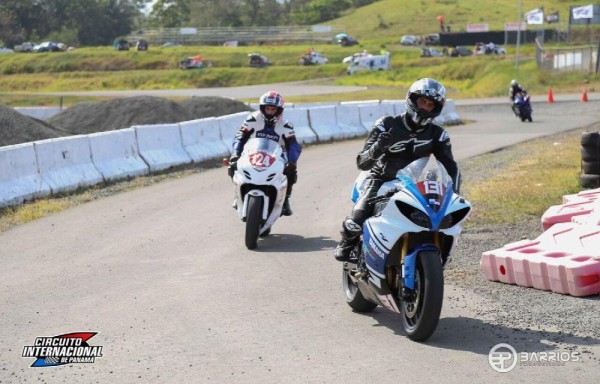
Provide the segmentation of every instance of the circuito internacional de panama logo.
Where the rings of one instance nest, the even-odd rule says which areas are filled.
[[[66,364],[81,363],[94,363],[97,357],[102,357],[102,346],[92,346],[88,344],[88,340],[97,334],[97,332],[78,332],[53,336],[37,337],[34,342],[34,345],[23,347],[22,358],[37,358],[30,367],[45,367],[58,366]]]

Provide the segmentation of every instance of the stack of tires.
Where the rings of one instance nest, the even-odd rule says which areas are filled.
[[[584,188],[596,188],[600,187],[600,132],[583,132],[581,138],[581,166],[580,185]]]

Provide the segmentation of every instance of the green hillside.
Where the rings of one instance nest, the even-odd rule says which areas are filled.
[[[504,22],[518,22],[520,0],[417,0],[413,1],[401,0],[382,0],[357,9],[342,17],[322,24],[336,26],[342,28],[359,39],[366,39],[392,37],[397,37],[406,34],[413,34],[422,35],[439,32],[440,28],[437,16],[441,15],[445,16],[445,24],[450,26],[452,32],[466,31],[467,24],[488,23],[490,30],[500,31],[504,29]],[[523,14],[533,9],[543,7],[545,13],[549,14],[558,11],[560,18],[558,25],[564,29],[568,26],[569,6],[589,5],[591,1],[547,0],[523,0],[522,10]],[[531,25],[528,29],[536,29],[538,25]],[[556,27],[557,23],[549,26]]]
[[[309,48],[309,44],[245,46],[234,48],[215,46],[150,47],[148,52],[116,51],[110,47],[93,47],[77,49],[71,52],[0,54],[0,103],[8,105],[53,105],[57,98],[35,94],[45,92],[87,91],[125,89],[161,89],[223,87],[304,80],[316,80],[322,83],[369,87],[366,91],[350,94],[297,97],[286,98],[296,102],[401,98],[407,87],[418,77],[432,77],[442,81],[447,87],[451,98],[505,96],[510,79],[518,78],[531,93],[546,94],[551,86],[555,93],[579,93],[585,85],[590,93],[600,91],[600,75],[581,71],[553,72],[539,70],[535,60],[535,46],[531,44],[521,45],[517,69],[515,45],[505,47],[509,54],[500,56],[488,55],[465,57],[420,57],[420,47],[399,45],[399,39],[402,34],[416,34],[423,35],[440,31],[437,15],[443,15],[453,31],[463,31],[468,23],[488,23],[491,30],[502,30],[504,22],[517,22],[519,11],[519,1],[491,0],[423,0],[412,2],[401,0],[382,0],[350,12],[344,16],[325,24],[341,26],[360,41],[359,46],[341,47],[333,43],[313,45],[314,49],[328,57],[329,64],[318,66],[300,66],[297,59]],[[391,53],[391,70],[346,75],[346,64],[342,64],[342,59],[358,51],[377,53],[384,48]],[[551,0],[523,0],[523,13],[543,5],[546,14],[559,11],[561,20],[559,24],[551,24],[566,30],[569,6],[590,4],[581,1]],[[198,54],[215,65],[210,68],[187,70],[177,69],[179,60]],[[268,56],[273,64],[266,68],[247,68],[247,53],[259,52]],[[597,45],[600,26],[593,26],[590,30],[595,33]],[[67,103],[93,99],[89,98],[68,98]],[[587,32],[587,28],[579,27],[580,32]],[[547,46],[560,44],[546,41]]]

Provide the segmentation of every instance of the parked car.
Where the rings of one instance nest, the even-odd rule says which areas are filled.
[[[0,47],[0,54],[5,54],[14,53],[14,50],[11,49],[6,47]]]
[[[421,49],[421,57],[439,57],[444,56],[444,52],[432,47],[424,47],[422,48]]]
[[[440,35],[437,33],[432,33],[434,34],[430,34],[425,37],[425,44],[428,45],[439,45],[440,41]]]
[[[141,39],[136,43],[136,47],[137,51],[147,51],[148,49],[148,42],[145,40]]]
[[[42,42],[42,43],[33,47],[33,52],[54,52],[59,51],[58,44],[54,42]]]
[[[32,52],[34,47],[36,46],[36,44],[32,42],[25,42],[21,44],[19,44],[14,46],[14,51],[19,52]]]
[[[506,54],[506,50],[502,47],[497,45],[492,42],[485,44],[483,42],[480,42],[476,43],[474,48],[474,52],[476,55],[487,54],[505,55]]]
[[[353,37],[345,33],[341,33],[337,35],[336,35],[334,41],[341,46],[348,46],[357,45],[359,42]]]
[[[182,69],[197,69],[209,67],[212,67],[212,62],[207,61],[203,60],[201,56],[197,55],[198,56],[189,57],[179,62],[179,68]]]
[[[453,57],[468,56],[472,55],[473,53],[469,48],[462,46],[457,46],[453,48],[450,48],[449,52],[449,56]]]
[[[249,55],[248,53],[249,61],[249,66],[252,67],[264,67],[270,65],[271,63],[267,57],[261,54],[257,53],[250,53]]]
[[[419,40],[417,36],[413,35],[404,35],[401,37],[400,44],[403,45],[417,45]]]
[[[300,57],[299,64],[302,65],[313,65],[326,64],[328,63],[328,59],[321,54],[311,50],[304,55]]]
[[[113,44],[114,49],[118,50],[119,51],[127,51],[130,49],[130,45],[128,41],[124,39],[117,39]]]

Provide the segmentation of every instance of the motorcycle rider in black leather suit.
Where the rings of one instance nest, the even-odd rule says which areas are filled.
[[[514,102],[516,97],[518,93],[522,93],[524,97],[526,94],[527,96],[527,91],[519,84],[517,80],[513,79],[511,82],[511,86],[509,90],[509,98],[511,103],[511,107],[516,116],[519,116],[519,113],[516,108]]]
[[[397,172],[415,160],[433,154],[445,167],[453,181],[455,191],[459,191],[460,176],[459,169],[453,157],[449,134],[441,127],[433,123],[434,118],[440,115],[446,101],[446,91],[443,85],[433,79],[423,78],[413,83],[408,90],[406,100],[406,112],[397,116],[383,116],[375,122],[362,150],[357,154],[357,165],[360,170],[369,171],[366,182],[364,193],[354,206],[351,215],[344,220],[341,232],[342,240],[336,248],[334,254],[335,259],[339,261],[347,261],[352,250],[357,244],[360,238],[363,223],[372,215],[373,209],[372,198],[376,196],[379,189],[384,182],[395,179]]]

